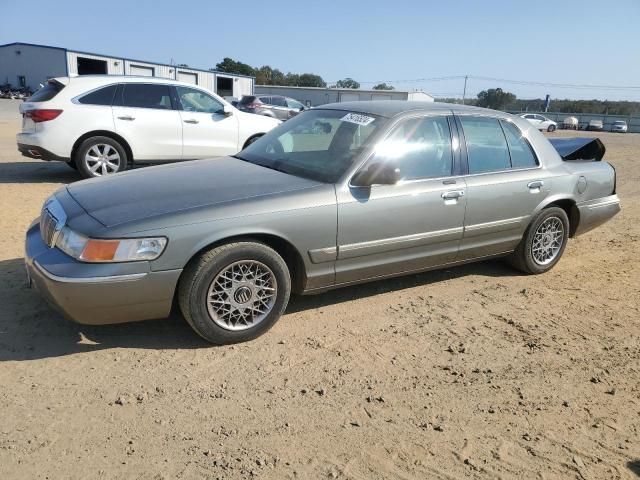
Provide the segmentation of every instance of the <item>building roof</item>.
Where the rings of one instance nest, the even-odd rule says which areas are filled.
[[[346,110],[354,112],[377,115],[385,117],[392,117],[409,111],[432,112],[473,113],[495,114],[499,113],[492,110],[477,107],[455,104],[435,102],[410,101],[400,100],[374,100],[372,101],[360,101],[336,103],[329,104],[316,107],[318,109],[325,109]]]
[[[182,67],[178,65],[174,65],[146,60],[135,59],[114,55],[110,55],[92,52],[89,52],[59,47],[21,42],[15,42],[11,43],[0,45],[0,48],[4,47],[17,46],[21,45],[35,47],[61,50],[74,53],[80,54],[111,58],[113,59],[139,63],[170,67],[171,68],[218,74],[227,75],[235,77],[256,78],[254,77],[241,74],[231,73],[221,71],[189,67]]]

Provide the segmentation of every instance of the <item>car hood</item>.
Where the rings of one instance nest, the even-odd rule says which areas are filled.
[[[86,212],[106,227],[110,227],[166,214],[269,195],[314,187],[320,183],[266,168],[231,157],[216,158],[138,169],[107,177],[78,182],[68,186],[67,191]]]

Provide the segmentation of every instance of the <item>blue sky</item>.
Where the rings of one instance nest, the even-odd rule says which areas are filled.
[[[467,93],[474,96],[479,90],[499,86],[523,98],[541,97],[547,93],[556,98],[597,98],[640,100],[640,0],[568,0],[545,2],[511,0],[403,1],[333,1],[273,0],[269,2],[251,1],[123,1],[31,0],[3,2],[0,18],[0,44],[18,41],[44,44],[168,63],[172,60],[201,68],[212,67],[226,55],[256,66],[267,64],[285,71],[318,73],[328,82],[351,76],[369,88],[373,81],[390,81],[399,90],[421,89],[440,95],[462,95],[463,80],[433,81],[414,81],[418,79],[464,75],[561,84],[635,86],[626,90],[524,85],[470,78]]]

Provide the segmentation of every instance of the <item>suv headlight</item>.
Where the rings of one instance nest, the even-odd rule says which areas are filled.
[[[70,256],[84,262],[122,262],[152,260],[156,259],[162,254],[167,243],[167,239],[163,237],[128,239],[92,239],[76,232],[67,227],[63,227],[56,241],[56,246]]]

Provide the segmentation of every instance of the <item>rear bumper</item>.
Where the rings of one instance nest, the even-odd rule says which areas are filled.
[[[609,220],[621,211],[620,201],[617,195],[612,195],[605,197],[579,203],[576,205],[579,211],[579,223],[575,233],[575,236],[585,233],[601,225]]]
[[[68,318],[78,323],[95,325],[119,323],[167,317],[171,309],[176,285],[182,270],[158,271],[151,271],[147,262],[140,262],[136,265],[131,264],[112,264],[105,269],[106,264],[91,264],[79,262],[67,256],[55,248],[48,248],[41,239],[39,225],[35,222],[27,232],[25,260],[29,282],[45,299],[64,314]]]
[[[48,161],[53,161],[51,160],[69,162],[71,158],[61,157],[37,145],[33,145],[18,143],[17,146],[20,153],[24,156],[30,158],[38,159]]]

